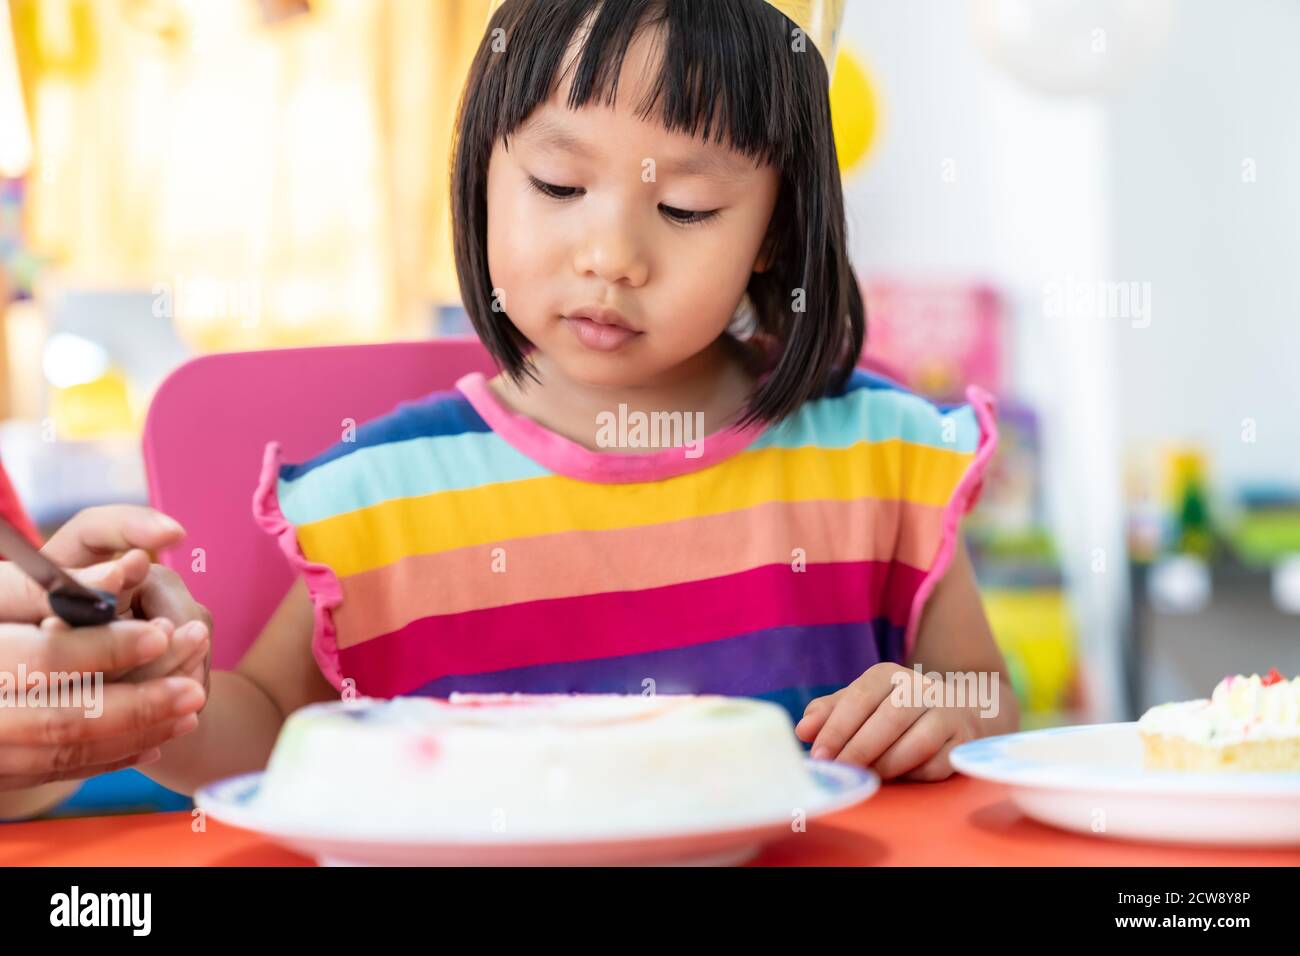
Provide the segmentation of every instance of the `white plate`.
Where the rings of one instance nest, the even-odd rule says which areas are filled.
[[[951,751],[952,766],[969,776],[1011,785],[1011,800],[1029,817],[1069,830],[1106,837],[1177,843],[1276,847],[1300,845],[1300,773],[1216,773],[1144,770],[1142,746],[1135,722],[1057,728],[985,738],[962,744]]]
[[[259,772],[225,779],[198,790],[195,804],[219,822],[255,832],[328,865],[737,865],[755,856],[764,843],[791,833],[792,817],[788,816],[702,828],[625,835],[599,839],[577,836],[525,841],[503,835],[500,840],[466,842],[415,833],[378,838],[349,832],[345,821],[330,829],[308,829],[290,820],[271,820],[259,814],[254,800],[263,774]],[[808,768],[818,787],[814,804],[805,808],[807,821],[858,804],[875,793],[881,781],[872,770],[808,758]]]

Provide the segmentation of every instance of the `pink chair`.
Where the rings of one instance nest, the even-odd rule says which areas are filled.
[[[146,419],[143,448],[151,504],[182,522],[189,534],[181,546],[163,554],[160,560],[181,575],[194,597],[212,611],[215,626],[213,666],[224,670],[233,667],[251,644],[293,582],[289,567],[277,544],[253,520],[252,502],[267,441],[280,441],[285,462],[301,461],[340,440],[344,418],[360,423],[389,411],[396,403],[450,387],[470,370],[495,375],[495,365],[477,338],[448,338],[428,341],[219,354],[194,359],[177,369],[159,386]],[[875,359],[864,357],[860,366],[895,379],[895,371]],[[202,571],[195,571],[197,548],[203,549]]]
[[[189,534],[181,546],[162,555],[161,561],[179,573],[196,599],[211,610],[215,623],[213,667],[232,668],[258,634],[293,581],[290,569],[277,543],[254,523],[252,503],[267,441],[280,441],[286,462],[301,461],[341,439],[344,418],[361,423],[386,412],[401,401],[452,387],[457,379],[471,370],[494,376],[497,367],[477,338],[448,338],[430,341],[221,354],[198,358],[178,368],[159,386],[146,419],[143,448],[151,504],[182,522]],[[193,549],[203,548],[204,569],[196,572]]]

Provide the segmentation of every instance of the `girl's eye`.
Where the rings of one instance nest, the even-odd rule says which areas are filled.
[[[678,209],[661,203],[659,209],[672,222],[682,225],[693,225],[705,222],[718,214],[718,210],[696,211]],[[563,200],[575,197],[582,192],[581,187],[571,187],[557,186],[529,176],[528,181],[529,187],[553,199]]]
[[[718,215],[718,210],[696,211],[683,210],[661,204],[660,209],[667,218],[676,223],[684,225],[693,225],[702,223]]]
[[[576,187],[565,187],[552,185],[529,175],[528,179],[530,187],[545,195],[555,199],[566,199],[577,195],[580,190]]]

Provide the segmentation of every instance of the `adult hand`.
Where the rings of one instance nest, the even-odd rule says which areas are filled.
[[[81,511],[51,538],[42,551],[58,564],[84,569],[72,573],[85,584],[117,593],[122,614],[169,611],[194,622],[183,634],[161,612],[152,620],[120,620],[104,627],[70,629],[51,618],[46,593],[13,565],[0,561],[0,620],[11,622],[0,625],[0,682],[7,677],[9,694],[26,693],[17,678],[24,670],[29,679],[36,674],[104,674],[101,715],[92,718],[83,707],[0,708],[0,790],[31,787],[50,781],[81,778],[158,759],[158,745],[192,730],[206,698],[209,623],[191,599],[188,606],[175,590],[176,582],[154,570],[146,551],[171,546],[185,535],[179,524],[153,509],[134,506],[109,506]],[[162,674],[196,674],[196,658],[202,662],[202,680]]]
[[[206,695],[198,682],[180,676],[137,682],[110,682],[110,675],[120,675],[160,658],[169,645],[169,627],[158,622],[119,621],[100,628],[50,629],[28,624],[0,624],[0,693],[9,696],[0,710],[0,790],[31,787],[57,780],[77,779],[158,759],[157,748],[166,741],[194,730]],[[57,675],[89,675],[104,674],[104,683],[97,688],[99,700],[89,702],[85,683],[80,706],[53,706]],[[32,700],[28,688],[36,674],[48,687],[43,706],[16,706],[19,693]]]
[[[55,563],[72,570],[72,575],[84,584],[116,594],[120,618],[166,619],[176,626],[165,652],[147,666],[125,677],[136,682],[170,674],[186,674],[209,688],[211,617],[205,608],[193,600],[177,573],[160,565],[151,565],[149,553],[171,546],[183,539],[185,531],[174,519],[149,507],[130,505],[108,505],[81,510],[53,535],[41,551]],[[52,614],[46,593],[15,566],[0,562],[0,621],[45,621],[46,629],[64,627]]]
[[[60,567],[77,570],[71,573],[82,583],[118,594],[134,594],[145,582],[150,570],[149,552],[171,546],[183,538],[184,529],[171,518],[145,506],[113,505],[86,509],[77,514],[55,533],[40,551]],[[52,613],[46,593],[20,569],[8,562],[0,562],[0,621],[38,622]]]

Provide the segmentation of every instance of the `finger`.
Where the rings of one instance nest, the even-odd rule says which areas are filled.
[[[828,715],[813,742],[810,754],[816,759],[834,759],[876,708],[883,695],[878,680],[871,679],[865,674],[846,687]]]
[[[132,549],[111,560],[86,567],[69,571],[70,575],[82,584],[115,594],[139,587],[147,577],[151,562],[147,552],[139,549]]]
[[[795,728],[796,735],[803,741],[808,742],[814,740],[841,694],[842,690],[829,695],[816,698],[810,701]]]
[[[871,766],[920,719],[927,713],[926,707],[901,705],[890,695],[886,695],[878,706],[836,756],[836,760],[864,767]]]
[[[69,673],[86,674],[103,673],[106,679],[148,663],[164,653],[169,645],[171,626],[169,622],[119,621],[102,626],[73,629],[52,617],[38,626],[0,623],[0,671],[14,673],[22,666],[29,675],[38,674]]]
[[[52,707],[14,707],[0,723],[0,744],[58,748],[143,731],[154,724],[197,712],[205,704],[206,696],[201,685],[185,677],[170,677],[142,684],[119,683],[105,684],[90,702],[84,694],[80,706]]]
[[[942,711],[931,709],[909,727],[872,765],[882,779],[891,779],[919,767],[937,754],[954,735],[955,730]]]
[[[902,779],[920,782],[935,782],[947,779],[956,771],[950,760],[950,754],[953,749],[960,741],[958,736],[954,734],[935,755],[914,769],[902,775]]]
[[[178,669],[188,676],[191,671],[199,673],[199,677],[193,678],[201,682],[211,654],[211,644],[206,635],[206,629],[198,622],[192,622],[187,628],[199,635],[193,652],[181,664]]]
[[[56,748],[36,746],[11,746],[0,748],[0,777],[27,775],[60,774],[122,760],[158,747],[177,737],[193,732],[198,723],[198,715],[191,714],[152,725],[140,731],[124,735],[69,744]]]
[[[169,567],[153,564],[146,579],[138,591],[138,604],[143,617],[167,617],[178,625],[193,621],[201,621],[211,629],[211,616],[205,607],[195,601],[181,576]]]
[[[206,627],[200,622],[193,622],[175,629],[167,651],[151,662],[126,674],[123,679],[131,682],[138,683],[163,677],[192,667],[196,661],[201,663],[203,654],[207,652],[209,645]],[[167,619],[156,619],[161,622]]]
[[[134,548],[155,551],[171,546],[183,538],[186,532],[177,521],[152,508],[130,505],[110,505],[86,509],[78,513],[53,535],[42,550],[50,558],[62,566],[79,567],[99,562]]]
[[[42,617],[51,613],[47,595],[42,587],[10,561],[0,561],[0,617],[6,621],[32,623],[39,621]]]
[[[918,672],[897,668],[884,672],[888,685],[888,690],[877,708],[845,745],[836,759],[863,767],[873,765],[894,742],[900,739],[909,728],[927,712],[926,690],[936,682]]]
[[[60,772],[52,772],[35,775],[20,775],[12,777],[0,777],[0,791],[8,789],[22,789],[39,786],[61,780],[86,779],[119,770],[149,765],[161,759],[161,749],[154,749],[128,757],[112,763],[83,767]]]
[[[175,672],[177,676],[187,677],[204,687],[205,694],[209,693],[209,672],[208,663],[210,655],[204,654],[185,664]]]

